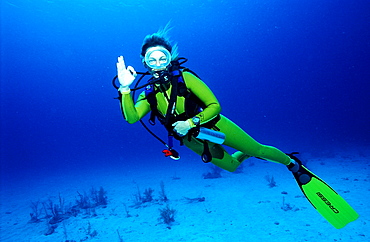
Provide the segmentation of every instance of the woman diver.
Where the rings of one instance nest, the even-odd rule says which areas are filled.
[[[204,162],[211,162],[219,167],[232,172],[248,157],[255,157],[287,165],[290,170],[298,170],[299,164],[277,148],[259,143],[250,136],[237,125],[221,114],[221,105],[209,87],[192,72],[182,67],[179,61],[177,45],[172,46],[167,35],[169,30],[168,25],[166,27],[151,35],[145,37],[141,50],[141,58],[144,65],[152,76],[145,90],[139,96],[135,104],[131,93],[130,86],[136,78],[137,74],[132,66],[126,67],[123,56],[118,57],[117,69],[120,86],[118,89],[120,97],[122,111],[127,122],[131,124],[140,120],[151,111],[150,121],[154,123],[156,117],[167,129],[170,137],[174,137],[201,156]],[[214,131],[218,131],[218,141],[211,138],[201,138]],[[234,154],[230,155],[221,145],[229,146],[237,150]],[[170,149],[168,156],[178,158],[177,153]]]
[[[172,46],[167,36],[168,24],[165,28],[151,35],[146,36],[142,45],[141,56],[144,66],[149,70],[138,80],[137,85],[144,75],[149,73],[151,77],[146,85],[146,90],[141,93],[135,103],[129,86],[133,83],[137,74],[132,66],[126,67],[123,57],[118,57],[117,69],[120,86],[114,85],[118,90],[121,106],[125,119],[130,123],[140,122],[143,117],[151,111],[149,122],[154,125],[155,117],[165,126],[168,132],[169,140],[168,144],[156,136],[159,140],[169,148],[165,154],[175,159],[179,158],[178,154],[172,147],[172,141],[173,137],[201,156],[204,162],[211,162],[219,167],[232,172],[247,158],[252,156],[286,165],[293,175],[305,196],[320,214],[337,229],[342,228],[359,217],[358,213],[339,195],[331,187],[301,164],[300,160],[292,154],[287,155],[275,147],[260,144],[229,119],[220,114],[221,106],[213,93],[203,81],[193,72],[181,66],[184,62],[180,63],[176,45]],[[228,146],[237,150],[233,155],[228,154],[222,145]],[[133,92],[141,87],[134,87]]]

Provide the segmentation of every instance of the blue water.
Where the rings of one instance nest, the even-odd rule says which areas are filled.
[[[178,43],[180,54],[189,59],[187,66],[196,71],[212,89],[222,104],[223,113],[241,126],[258,141],[276,146],[287,152],[295,150],[320,154],[337,149],[368,146],[370,142],[370,109],[369,94],[370,90],[369,1],[316,1],[283,3],[279,1],[195,1],[125,1],[25,1],[10,0],[1,2],[1,157],[2,169],[36,169],[63,164],[88,162],[90,157],[100,158],[115,163],[118,156],[141,158],[156,156],[160,158],[162,146],[138,125],[129,125],[122,119],[111,80],[116,73],[115,64],[117,56],[124,55],[127,63],[142,71],[139,55],[142,41],[145,36],[154,32],[171,20],[173,28],[171,35],[173,41]]]
[[[2,176],[21,180],[25,174],[54,172],[58,170],[76,172],[87,167],[112,166],[124,167],[136,162],[149,166],[153,159],[174,162],[162,156],[163,146],[158,142],[138,124],[130,125],[123,120],[111,81],[116,74],[115,64],[117,56],[124,55],[127,64],[134,66],[139,71],[144,71],[139,56],[143,38],[172,21],[171,39],[179,45],[180,56],[188,58],[186,65],[198,74],[212,89],[221,103],[224,115],[230,118],[261,143],[273,145],[286,152],[297,151],[319,156],[327,156],[344,150],[360,153],[365,152],[370,144],[370,83],[370,4],[367,0],[347,1],[225,1],[156,1],[152,0],[128,1],[106,0],[45,1],[3,0],[1,4],[1,170]],[[183,148],[179,148],[184,158],[192,155]],[[160,136],[165,139],[165,131],[155,126]]]

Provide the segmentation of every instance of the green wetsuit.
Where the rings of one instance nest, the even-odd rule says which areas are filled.
[[[212,155],[212,163],[228,171],[234,171],[241,163],[244,159],[252,156],[287,165],[290,163],[290,158],[281,151],[274,147],[260,144],[250,136],[237,125],[221,114],[221,119],[216,123],[216,127],[226,136],[225,140],[223,144],[239,151],[230,156],[221,145],[212,143],[207,141]],[[200,118],[200,124],[207,123],[217,116],[221,111],[221,107],[216,97],[206,84],[194,75],[188,72],[183,72],[182,75],[187,88],[201,100],[205,105],[203,111],[196,115]],[[134,104],[131,95],[127,93],[122,94],[122,106],[126,120],[130,123],[134,123],[138,121],[151,111],[149,103],[145,97],[145,92],[142,92],[138,98],[136,104]],[[165,91],[156,93],[158,111],[163,115],[167,113],[168,101],[163,93],[166,92],[169,98],[171,91],[171,86]],[[190,142],[186,136],[183,140],[186,146],[198,154],[202,154],[204,145],[202,142],[192,137]],[[184,97],[177,96],[175,114],[181,114],[185,112],[185,101]]]

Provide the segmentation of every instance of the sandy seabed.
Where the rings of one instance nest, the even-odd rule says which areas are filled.
[[[243,163],[243,172],[235,174],[223,171],[219,179],[204,179],[202,174],[209,171],[212,165],[196,161],[153,161],[153,167],[111,168],[64,172],[57,175],[33,175],[32,178],[20,181],[4,178],[2,182],[0,210],[0,237],[2,241],[119,241],[255,241],[369,241],[370,185],[370,157],[345,155],[339,155],[331,158],[312,158],[307,166],[336,190],[360,214],[360,218],[341,229],[336,229],[317,213],[301,192],[290,172],[282,165],[251,158]],[[53,234],[45,235],[49,227],[48,220],[42,212],[38,223],[30,223],[31,203],[37,201],[41,203],[51,200],[58,205],[59,195],[65,200],[65,204],[74,204],[78,197],[78,192],[88,191],[93,187],[98,188],[103,187],[107,194],[108,205],[96,207],[95,211],[81,210],[76,216],[72,216],[56,224]],[[154,189],[153,201],[134,206],[139,189],[141,193],[150,188]],[[167,207],[176,210],[174,223],[166,224],[160,219],[160,210]],[[165,202],[159,200],[160,185],[162,181],[169,201]],[[276,187],[269,187],[265,176],[275,177]],[[281,209],[287,206],[291,209]]]

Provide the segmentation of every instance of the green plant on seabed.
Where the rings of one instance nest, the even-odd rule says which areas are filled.
[[[95,210],[98,206],[99,207],[105,208],[108,202],[106,194],[108,194],[101,186],[99,190],[92,188],[89,195],[87,192],[81,193],[77,192],[78,194],[78,199],[76,199],[75,204],[71,202],[68,204],[65,203],[65,199],[59,193],[58,203],[54,203],[54,201],[50,198],[46,201],[42,202],[38,201],[34,202],[31,202],[31,207],[32,211],[30,214],[31,219],[30,219],[29,223],[38,223],[44,221],[46,222],[47,228],[46,232],[43,234],[47,236],[53,234],[60,223],[72,217],[79,216],[77,215],[81,213],[81,209],[85,211],[85,215],[97,216]],[[95,237],[97,233],[95,229],[94,231],[89,232],[89,237]],[[67,232],[65,224],[63,224],[63,228],[64,236],[67,237]],[[90,223],[87,230],[91,229]]]
[[[293,210],[294,211],[298,211],[299,209],[300,208],[296,208],[293,204],[293,206],[290,205],[290,203],[286,203],[285,201],[285,197],[283,195],[283,200],[282,204],[281,209],[285,211]]]
[[[175,215],[177,211],[176,210],[169,207],[169,205],[168,204],[165,208],[161,209],[159,209],[160,214],[160,218],[159,216],[158,220],[165,224],[170,225],[172,225],[175,220]]]
[[[161,180],[160,187],[161,189],[159,193],[159,200],[163,202],[168,202],[169,200],[165,191],[164,184],[163,180],[162,182]]]
[[[273,176],[272,175],[270,176],[271,175],[267,175],[266,174],[265,179],[268,183],[268,185],[267,183],[268,187],[272,188],[277,186]]]

